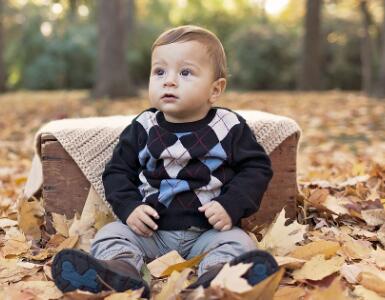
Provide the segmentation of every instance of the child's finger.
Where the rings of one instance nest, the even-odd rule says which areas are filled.
[[[206,210],[206,209],[212,205],[212,202],[209,202],[205,204],[199,207],[198,206],[198,210],[202,212]]]
[[[135,224],[137,229],[143,234],[141,235],[148,236],[152,235],[153,231],[148,227],[140,220],[138,220],[140,221]]]
[[[146,214],[151,216],[157,219],[159,219],[159,216],[156,210],[150,206],[149,205],[145,205],[144,210],[144,211]]]
[[[157,230],[158,228],[157,224],[150,218],[150,216],[145,213],[143,213],[140,217],[141,222],[143,223],[154,230]]]
[[[231,229],[231,225],[225,225],[221,230],[221,231],[225,231]]]

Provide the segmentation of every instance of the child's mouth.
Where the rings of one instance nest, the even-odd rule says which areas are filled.
[[[173,102],[177,99],[179,98],[173,94],[169,93],[165,93],[167,94],[164,94],[161,98],[162,101],[167,102]]]

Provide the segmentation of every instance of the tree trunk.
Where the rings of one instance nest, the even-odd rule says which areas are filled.
[[[370,27],[372,23],[371,16],[368,9],[366,0],[360,0],[360,7],[362,18],[362,22],[363,30],[361,38],[361,62],[362,90],[368,95],[372,94],[373,84],[373,62],[374,48],[372,40],[370,36]]]
[[[135,95],[135,92],[129,79],[127,62],[125,58],[125,53],[127,41],[128,21],[128,4],[127,0],[99,0],[98,4],[98,29],[99,33],[96,86],[93,91],[93,96],[97,98],[104,97],[115,98]]]
[[[322,0],[307,0],[306,9],[306,13],[304,25],[305,32],[303,42],[303,49],[299,82],[298,89],[305,90],[317,90],[321,89],[321,16]]]
[[[4,8],[3,1],[0,1],[0,92],[4,92],[6,88],[5,85],[6,78],[6,74],[5,65],[3,59],[3,49],[4,45],[3,40],[4,42],[3,19],[3,12]]]
[[[383,2],[383,18],[381,35],[382,39],[380,62],[380,63],[377,82],[376,87],[376,96],[381,98],[385,98],[385,0]]]
[[[68,11],[70,20],[73,21],[77,19],[77,12],[78,4],[78,0],[69,0],[69,9]]]

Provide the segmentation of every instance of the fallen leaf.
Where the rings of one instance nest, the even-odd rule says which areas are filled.
[[[355,295],[360,297],[365,300],[385,300],[385,297],[382,297],[376,293],[360,285],[354,287],[354,291],[353,291]]]
[[[173,272],[169,278],[166,284],[162,289],[160,293],[154,296],[154,300],[167,300],[178,299],[177,296],[180,292],[181,291],[188,286],[189,282],[187,279],[189,275],[192,271],[192,269],[185,269],[180,273],[176,271]]]
[[[311,259],[313,256],[323,254],[325,257],[327,259],[335,255],[340,248],[340,244],[337,242],[323,240],[319,241],[315,241],[310,243],[303,246],[298,246],[288,255],[294,258],[302,259],[307,260]]]
[[[106,300],[135,300],[140,299],[144,288],[140,288],[140,289],[133,290],[129,290],[124,292],[116,293],[114,293],[104,298]]]
[[[250,290],[246,292],[242,293],[240,293],[241,299],[248,300],[253,300],[257,299],[260,300],[264,300],[273,299],[273,295],[274,295],[280,283],[285,272],[285,268],[280,268],[279,270],[271,275],[267,278],[256,285]]]
[[[41,267],[31,268],[25,268],[19,265],[18,264],[19,260],[17,259],[0,259],[0,284],[5,283],[10,283],[19,281],[26,276],[35,274],[37,272],[41,269]]]
[[[371,243],[366,241],[358,240],[352,240],[346,242],[342,245],[341,249],[344,255],[345,255],[350,259],[352,260],[357,259],[365,259],[370,257],[372,248],[371,247]]]
[[[152,276],[157,277],[161,277],[162,273],[169,267],[177,263],[181,263],[186,261],[184,260],[176,250],[172,250],[164,255],[155,259],[155,260],[151,261],[147,266]]]
[[[378,246],[376,250],[372,249],[371,252],[371,256],[374,260],[377,266],[382,269],[385,268],[385,251],[383,250],[379,247]]]
[[[307,299],[316,300],[323,300],[327,299],[340,300],[346,300],[351,299],[348,295],[348,293],[346,289],[343,285],[339,277],[337,277],[328,288],[316,288],[310,292],[308,296],[306,297]]]
[[[199,264],[207,253],[203,253],[203,254],[196,256],[186,261],[181,262],[170,266],[165,269],[160,276],[161,277],[169,276],[174,271],[176,271],[180,272],[187,268],[191,268]]]
[[[282,256],[274,256],[274,257],[277,262],[279,266],[283,266],[288,269],[298,269],[302,267],[302,266],[306,261],[306,260],[294,258],[292,257],[286,256],[280,257]]]
[[[215,278],[211,281],[210,286],[217,286],[229,290],[233,292],[242,293],[248,291],[253,287],[248,284],[246,279],[241,277],[252,265],[252,263],[248,263],[246,264],[242,263],[232,266],[230,266],[228,262],[222,268]]]
[[[30,299],[57,299],[61,297],[62,295],[61,291],[55,286],[54,282],[48,281],[23,281],[11,285],[7,287],[3,290],[6,295],[8,291],[17,290],[27,294],[35,297],[26,299]]]
[[[2,229],[8,227],[17,226],[18,224],[19,223],[15,220],[14,220],[7,218],[0,218],[0,228]]]
[[[296,243],[303,240],[307,229],[307,225],[301,225],[296,221],[286,226],[284,225],[287,220],[285,217],[285,211],[283,208],[275,220],[276,221],[271,224],[263,238],[257,245],[260,249],[268,251],[275,255],[282,256],[287,254],[294,248]]]
[[[284,287],[280,287],[276,292],[274,295],[274,296],[273,300],[296,300],[300,299],[305,295],[306,291],[304,288],[298,287],[290,287],[286,286]]]
[[[384,208],[380,208],[380,209],[377,208],[375,209],[362,210],[361,213],[362,217],[367,224],[373,226],[381,225],[385,223],[385,212]]]
[[[34,198],[31,200],[26,200],[22,201],[19,208],[19,212],[18,221],[19,227],[27,236],[31,236],[31,238],[37,240],[41,238],[41,230],[40,228],[44,221],[43,217],[45,212],[44,208],[42,206],[41,202]]]
[[[52,213],[52,219],[53,227],[55,228],[56,232],[60,234],[65,237],[68,237],[69,235],[69,222],[66,217],[65,215],[61,215],[56,213]]]
[[[25,253],[30,249],[31,245],[31,241],[29,242],[23,241],[23,242],[15,240],[8,240],[4,242],[6,244],[2,247],[1,247],[0,251],[3,257],[8,258],[6,257],[17,256]]]
[[[323,255],[316,255],[309,261],[304,264],[302,268],[293,272],[294,279],[299,280],[304,280],[308,279],[313,280],[320,280],[327,276],[332,274],[338,271],[343,264],[344,260],[341,256],[336,256],[326,261]]]
[[[357,282],[366,288],[373,291],[382,296],[385,296],[385,281],[380,278],[374,274],[372,273],[367,272],[363,272],[358,275]]]

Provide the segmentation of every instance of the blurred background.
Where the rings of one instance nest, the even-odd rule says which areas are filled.
[[[385,20],[384,16],[385,4],[383,0],[186,0],[0,0],[0,91],[31,90],[64,90],[87,89],[94,98],[117,98],[137,95],[139,89],[146,88],[150,65],[151,43],[164,30],[174,26],[192,24],[203,26],[215,32],[222,41],[227,52],[230,77],[228,88],[232,90],[326,90],[334,89],[363,91],[367,95],[381,98],[385,96]]]

